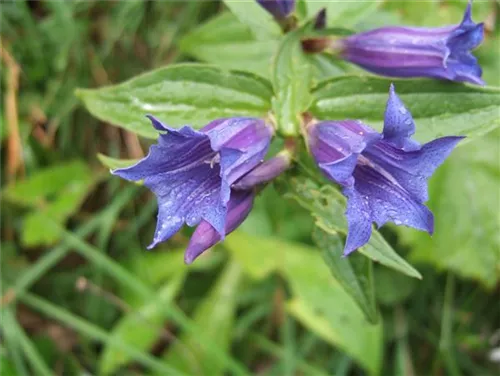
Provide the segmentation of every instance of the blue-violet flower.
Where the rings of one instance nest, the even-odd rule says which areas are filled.
[[[398,225],[404,225],[433,233],[433,215],[423,203],[428,201],[427,180],[452,151],[455,146],[463,137],[443,137],[422,145],[409,138],[415,133],[415,125],[411,115],[399,98],[391,85],[389,97],[385,112],[384,127],[382,135],[358,120],[326,121],[313,124],[308,127],[308,142],[313,156],[323,173],[329,178],[343,187],[343,194],[348,198],[346,214],[348,225],[348,233],[344,251],[346,255],[367,243],[371,235],[373,222],[380,226],[390,221]]]
[[[148,116],[154,126],[160,133],[157,145],[152,145],[147,156],[133,166],[112,171],[116,175],[128,180],[135,181],[144,180],[144,184],[155,194],[158,200],[158,220],[153,242],[148,246],[149,250],[169,238],[181,228],[184,223],[192,227],[204,222],[201,232],[209,224],[218,235],[219,239],[223,239],[226,233],[245,219],[231,210],[247,211],[239,208],[250,208],[249,199],[242,200],[239,193],[234,199],[230,186],[261,163],[268,149],[274,129],[259,118],[235,118],[219,119],[211,122],[199,131],[186,126],[180,129],[175,129],[168,127],[152,116]],[[187,259],[192,261],[197,251],[192,251]]]
[[[481,78],[482,72],[476,58],[469,52],[482,42],[484,31],[483,23],[475,24],[471,18],[471,2],[466,9],[462,22],[458,25],[435,28],[409,27],[384,27],[350,36],[340,41],[338,47],[343,58],[371,72],[382,75],[394,77],[428,77],[483,85],[484,83]]]
[[[230,199],[228,203],[228,210],[225,225],[225,233],[229,234],[237,228],[247,217],[252,207],[254,198],[254,192],[251,190],[246,190],[242,191],[232,191]],[[188,264],[192,263],[198,256],[221,240],[221,236],[214,228],[211,224],[204,220],[202,220],[192,235],[184,256],[184,260]]]
[[[257,2],[277,19],[284,19],[294,11],[295,5],[295,0],[257,0]]]

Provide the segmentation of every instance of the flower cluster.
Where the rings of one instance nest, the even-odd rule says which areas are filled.
[[[147,156],[133,166],[112,171],[116,175],[131,181],[141,181],[156,195],[158,202],[158,219],[153,241],[148,248],[152,248],[168,239],[185,225],[196,226],[186,250],[185,261],[190,264],[201,254],[237,228],[250,213],[258,187],[271,181],[290,167],[293,157],[294,147],[288,147],[269,159],[265,159],[274,134],[274,125],[260,118],[237,117],[214,120],[198,131],[186,125],[180,129],[169,128],[154,117],[148,116],[159,135],[158,142],[151,147]],[[369,242],[374,222],[378,227],[390,222],[433,233],[433,215],[424,204],[428,199],[427,182],[438,166],[442,164],[462,137],[442,137],[422,145],[413,139],[415,124],[411,114],[391,86],[385,112],[383,132],[379,133],[359,120],[325,121],[308,120],[304,132],[308,148],[322,173],[329,179],[339,185],[347,199],[346,215],[348,230],[344,253],[348,254]],[[343,58],[375,73],[397,77],[429,77],[482,84],[480,67],[469,51],[481,43],[483,36],[483,25],[471,21],[471,7],[469,3],[462,22],[458,25],[432,29],[404,27],[386,27],[349,36],[337,42]],[[283,20],[293,12],[295,4],[292,0],[256,0],[277,19]],[[322,11],[318,16],[316,26],[324,27],[325,15]]]

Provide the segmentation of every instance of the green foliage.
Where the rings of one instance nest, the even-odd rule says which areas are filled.
[[[390,83],[394,83],[398,94],[412,114],[416,124],[416,137],[418,141],[425,142],[450,134],[451,128],[454,135],[464,135],[470,138],[484,134],[499,126],[498,108],[500,104],[500,89],[493,87],[479,87],[440,81],[426,80],[399,80],[358,76],[344,76],[330,79],[318,84],[313,93],[315,98],[311,111],[314,116],[321,120],[328,119],[333,120],[346,119],[360,119],[381,130],[383,122],[384,111]]]
[[[198,306],[193,315],[193,320],[203,332],[211,341],[207,346],[215,346],[223,351],[228,352],[231,342],[231,336],[237,301],[238,289],[241,279],[241,267],[236,263],[229,263],[221,273],[215,285],[207,296]],[[222,374],[226,366],[217,359],[211,356],[206,347],[198,342],[199,333],[189,333],[179,339],[167,353],[165,358],[166,362],[188,374]]]
[[[164,323],[165,321],[164,306],[170,304],[182,287],[182,283],[185,276],[185,272],[181,270],[174,277],[163,286],[160,287],[155,298],[136,310],[133,310],[122,317],[119,322],[115,325],[110,334],[117,341],[121,341],[130,344],[140,351],[148,351],[154,343],[164,332]],[[131,359],[130,355],[126,352],[115,347],[107,346],[103,351],[100,361],[100,374],[113,374],[118,370],[120,366],[126,365]]]
[[[275,39],[279,37],[281,33],[280,27],[273,18],[273,16],[255,2],[254,1],[244,2],[237,0],[224,0],[225,4],[230,10],[239,20],[243,24],[247,25],[255,36],[258,39],[262,40]]]
[[[39,245],[49,245],[60,239],[59,233],[46,226],[46,221],[50,219],[62,224],[79,208],[95,179],[87,165],[82,161],[74,161],[41,170],[26,180],[7,185],[2,191],[3,198],[7,201],[32,210],[24,218],[22,237],[22,244],[28,247]]]
[[[306,2],[307,11],[309,16],[313,16],[322,9],[326,9],[327,13],[327,23],[329,26],[344,27],[353,27],[364,19],[368,17],[384,2],[380,0],[375,0],[368,2],[339,2],[324,0],[319,0],[317,1],[310,1]]]
[[[264,116],[269,109],[272,92],[267,81],[249,73],[225,71],[219,68],[195,64],[186,64],[162,68],[142,75],[119,85],[98,89],[80,89],[76,92],[94,116],[149,138],[155,138],[157,133],[145,118],[145,114],[151,114],[172,127],[180,127],[188,124],[195,127],[200,127],[217,118],[236,116]]]
[[[322,251],[323,256],[333,276],[343,288],[353,299],[358,305],[363,312],[370,323],[375,324],[378,322],[378,315],[375,303],[375,288],[373,280],[372,261],[357,254],[349,258],[341,257],[343,249],[343,244],[342,240],[337,234],[333,235],[316,228],[313,234],[315,242]]]
[[[333,235],[337,235],[339,233],[346,234],[347,230],[347,224],[344,216],[339,214],[344,212],[345,200],[336,189],[328,185],[320,187],[311,180],[304,178],[293,178],[290,183],[287,196],[294,199],[305,208],[308,209],[315,220],[316,225],[324,231]],[[401,257],[393,249],[375,229],[369,242],[358,251],[373,260],[393,269],[412,277],[421,278],[420,273],[416,270]]]
[[[344,289],[340,283],[333,279],[320,255],[309,251],[301,247],[287,247],[287,252],[284,260],[284,272],[290,284],[295,296],[288,304],[288,308],[292,315],[326,341],[342,349],[356,360],[371,374],[378,374],[381,366],[382,338],[382,324],[372,325],[366,321],[364,315]]]
[[[498,162],[499,132],[495,131],[456,151],[431,180],[429,189],[430,197],[429,206],[435,215],[435,234],[431,239],[419,233],[405,232],[404,239],[412,245],[411,260],[431,263],[441,269],[448,269],[459,275],[479,280],[491,289],[498,283],[500,276],[500,231],[499,214],[500,200],[498,187],[500,183],[500,167]],[[470,226],[476,222],[481,226]]]
[[[272,59],[278,47],[278,39],[270,39],[256,40],[254,36],[248,27],[240,22],[232,13],[227,12],[223,12],[193,30],[182,39],[180,43],[180,49],[185,53],[207,63],[211,63],[223,68],[243,70],[256,73],[264,77],[269,77],[271,73],[271,67]]]
[[[21,68],[17,104],[24,171],[13,177],[6,174],[12,133],[7,132],[6,104],[0,120],[5,162],[2,166],[2,292],[0,366],[2,374],[190,374],[271,375],[496,374],[496,365],[488,360],[500,311],[494,295],[500,275],[498,130],[500,89],[428,80],[395,80],[374,77],[328,54],[303,54],[300,39],[312,33],[307,24],[321,8],[327,7],[328,29],[323,34],[339,39],[347,29],[358,31],[389,25],[439,26],[459,22],[467,1],[416,2],[386,1],[354,2],[298,0],[293,22],[280,24],[253,1],[192,2],[133,2],[72,1],[2,2],[2,53],[7,50]],[[193,229],[185,228],[153,252],[144,252],[155,227],[156,201],[143,187],[122,183],[106,170],[133,165],[156,134],[145,116],[148,112],[174,128],[188,124],[199,128],[215,118],[233,116],[264,116],[280,128],[271,155],[283,146],[282,135],[296,135],[304,122],[304,112],[320,119],[358,118],[381,129],[390,81],[395,83],[397,92],[414,115],[419,142],[446,135],[466,135],[466,139],[430,181],[430,207],[436,216],[434,236],[391,225],[375,231],[369,243],[347,258],[341,256],[346,232],[345,199],[335,186],[321,177],[299,142],[296,164],[277,184],[258,193],[252,213],[240,228],[190,266],[183,264],[183,251]],[[479,58],[487,85],[499,85],[498,3],[474,1],[473,20],[486,20],[487,38],[474,54]],[[9,69],[2,56],[2,93],[8,93]],[[418,272],[407,260],[417,263]]]
[[[287,34],[283,39],[278,50],[276,58],[273,65],[274,67],[272,79],[275,95],[273,99],[273,111],[276,117],[278,128],[284,136],[298,136],[301,122],[300,114],[308,108],[310,100],[311,68],[301,47],[300,40],[306,30],[310,28],[309,23],[301,28]]]

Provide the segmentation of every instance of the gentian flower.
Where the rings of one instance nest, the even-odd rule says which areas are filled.
[[[274,157],[262,163],[251,171],[232,186],[233,189],[238,190],[243,190],[250,189],[255,186],[261,184],[266,183],[272,180],[289,168],[292,158],[292,154],[290,150],[283,150]]]
[[[277,19],[284,19],[292,13],[295,7],[295,0],[257,0],[257,2]]]
[[[290,166],[291,160],[291,154],[287,149],[272,158],[261,163],[244,176],[237,182],[231,186],[231,195],[228,204],[228,212],[225,227],[225,234],[229,234],[237,228],[247,217],[252,207],[255,194],[253,187],[268,182],[278,176]],[[192,236],[185,253],[185,263],[190,264],[197,257],[206,250],[214,245],[221,240],[220,234],[206,221],[201,221]]]
[[[221,240],[221,236],[208,221],[202,220],[192,235],[184,256],[185,263],[190,264],[200,255],[206,250],[214,245]],[[243,191],[232,191],[230,199],[228,203],[228,211],[225,226],[225,233],[228,234],[235,230],[247,217],[252,207],[254,198],[254,192],[251,190],[247,190]]]
[[[130,181],[144,180],[144,184],[155,194],[158,200],[158,220],[153,242],[149,245],[148,249],[155,247],[159,243],[165,241],[180,229],[185,222],[189,227],[204,223],[202,229],[209,225],[218,235],[219,239],[223,239],[226,233],[239,224],[246,217],[236,214],[241,206],[251,207],[247,198],[243,205],[239,194],[233,198],[230,186],[262,162],[267,151],[274,129],[259,118],[237,118],[219,119],[211,122],[199,131],[186,126],[180,129],[169,128],[153,117],[148,116],[154,126],[160,133],[157,145],[152,145],[147,156],[136,164],[128,168],[116,169],[112,173]],[[195,253],[193,250],[187,260],[192,260]]]
[[[346,255],[367,243],[371,235],[373,222],[380,226],[390,221],[398,225],[405,225],[433,234],[433,215],[423,203],[428,200],[427,181],[437,167],[441,165],[456,145],[463,137],[443,137],[422,145],[411,139],[415,131],[415,125],[411,115],[399,98],[391,86],[385,113],[384,126],[382,135],[360,121],[352,120],[319,122],[308,127],[308,142],[314,158],[325,176],[343,187],[343,194],[348,198],[346,214],[348,225],[348,233],[344,251]]]
[[[458,25],[435,28],[407,27],[384,27],[353,35],[339,41],[338,47],[343,58],[371,72],[385,76],[398,77],[428,77],[484,85],[481,78],[482,72],[476,58],[469,52],[482,42],[484,31],[483,23],[475,24],[471,18],[471,2],[466,9],[462,22]]]

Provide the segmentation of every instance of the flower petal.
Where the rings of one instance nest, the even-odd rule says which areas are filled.
[[[363,155],[376,165],[390,174],[393,179],[413,196],[415,200],[421,203],[428,201],[427,184],[427,180],[434,172],[445,160],[459,141],[464,137],[450,136],[437,139],[423,145],[419,150],[408,152],[399,149],[384,141],[378,142],[366,150]]]
[[[348,225],[348,232],[344,252],[345,257],[368,242],[372,232],[372,228],[371,211],[367,201],[357,192],[355,188],[351,187],[343,189],[344,195],[348,198],[346,214]]]
[[[349,185],[351,181],[350,177],[356,165],[357,157],[367,146],[372,144],[381,139],[382,136],[374,130],[360,121],[350,120],[336,121],[321,122],[310,126],[308,130],[308,140],[310,149],[316,161],[323,172],[327,177],[343,185]]]
[[[370,209],[370,220],[376,222],[379,227],[389,221],[393,222],[397,225],[404,225],[408,226],[431,233],[433,232],[433,216],[429,209],[419,202],[406,190],[401,186],[388,178],[369,166],[358,166],[354,172],[354,176],[356,180],[354,187],[357,193],[363,197]]]
[[[192,263],[198,256],[221,240],[222,240],[220,235],[208,221],[202,221],[195,230],[191,238],[185,253],[184,261],[188,264]],[[247,217],[252,207],[253,203],[254,195],[252,191],[233,191],[228,205],[228,211],[225,229],[225,233],[228,234],[235,230]]]
[[[282,19],[287,17],[291,13],[292,13],[295,7],[295,0],[257,0],[257,2],[277,19]]]
[[[272,180],[289,168],[292,156],[288,151],[283,151],[274,157],[268,160],[263,162],[248,173],[235,183],[231,188],[238,190],[245,190],[250,189],[259,184],[263,184]]]
[[[396,147],[406,149],[417,149],[419,145],[414,142],[409,142],[409,138],[415,133],[415,125],[411,114],[408,110],[395,91],[394,85],[390,84],[389,97],[386,106],[384,118],[384,123],[383,136],[385,140],[395,145]]]

